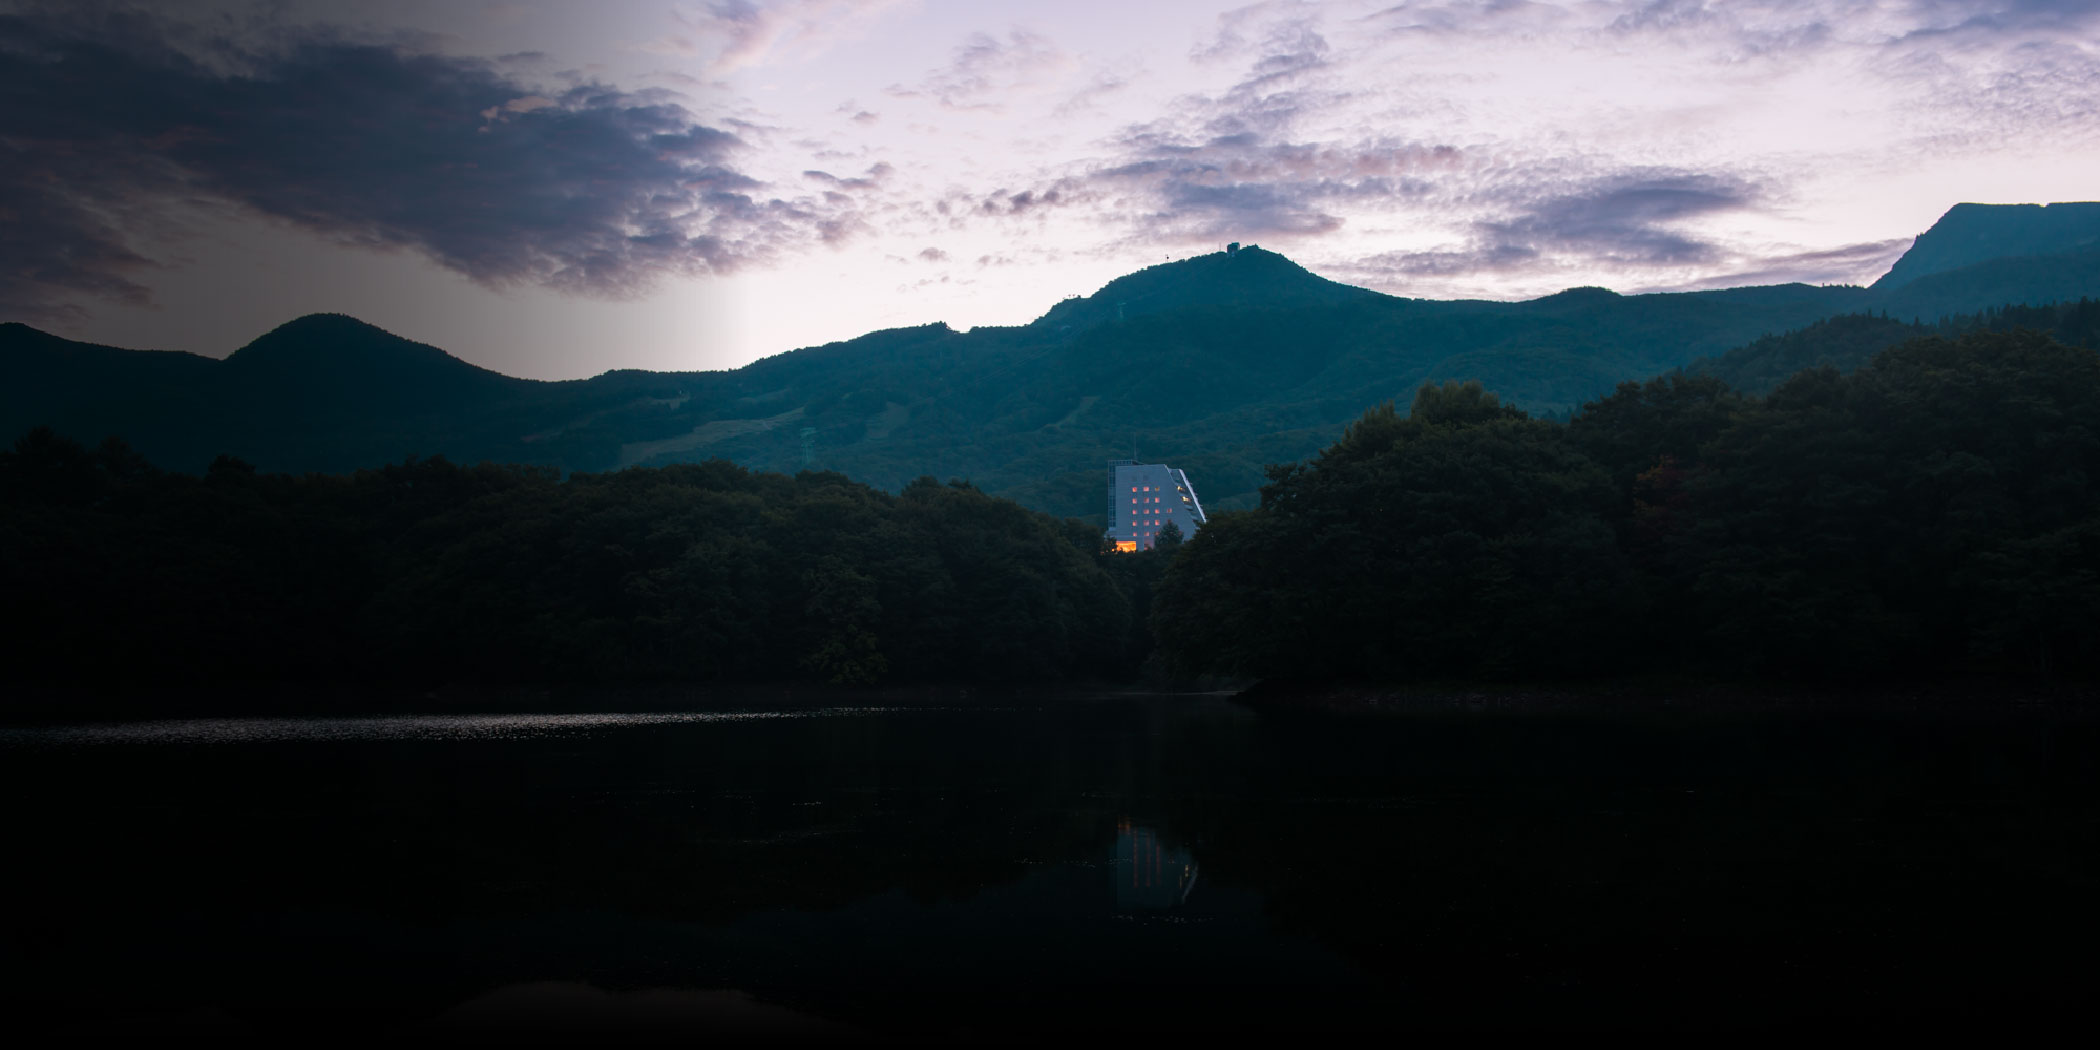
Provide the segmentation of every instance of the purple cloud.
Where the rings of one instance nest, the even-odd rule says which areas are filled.
[[[915,89],[895,84],[887,91],[897,97],[929,96],[946,109],[1000,109],[999,96],[1043,72],[1065,64],[1066,56],[1045,36],[1016,27],[1003,39],[983,32],[973,33],[956,48],[949,65],[929,74]]]

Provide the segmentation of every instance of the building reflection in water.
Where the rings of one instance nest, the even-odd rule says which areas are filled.
[[[1127,818],[1119,822],[1115,859],[1116,904],[1119,912],[1163,910],[1184,904],[1197,881],[1199,867],[1188,850],[1164,843],[1153,828],[1133,825]]]

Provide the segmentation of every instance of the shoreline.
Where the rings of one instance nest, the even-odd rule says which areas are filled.
[[[926,708],[986,707],[1172,696],[1224,698],[1260,714],[1288,716],[1513,715],[1851,715],[1855,716],[2044,714],[2076,718],[2100,718],[2100,684],[1986,678],[1869,684],[1758,682],[1656,678],[1560,683],[1431,682],[1406,684],[1275,680],[1180,684],[1100,682],[895,685],[869,688],[806,683],[719,685],[477,685],[434,688],[378,687],[332,682],[216,685],[31,687],[19,690],[0,716],[0,726],[222,718],[294,718],[490,714],[641,714],[808,710],[843,707]]]
[[[2100,716],[2100,686],[2088,683],[1979,678],[1950,680],[1861,684],[1670,679],[1616,679],[1564,684],[1512,683],[1425,683],[1407,684],[1263,681],[1239,692],[1235,700],[1259,711],[1278,714],[1608,714],[1633,715],[1740,714],[1855,715],[1861,716],[2044,713],[2067,716]]]
[[[943,683],[866,687],[805,683],[690,685],[468,685],[422,688],[316,682],[209,685],[37,686],[18,689],[0,715],[0,726],[26,727],[89,722],[127,722],[219,718],[316,718],[528,714],[649,714],[745,711],[794,711],[843,707],[925,708],[988,707],[1155,695],[1233,696],[1234,690],[1203,686],[1178,688],[1132,683]]]

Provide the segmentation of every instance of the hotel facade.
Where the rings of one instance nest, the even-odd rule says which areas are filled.
[[[1141,464],[1134,461],[1118,460],[1109,462],[1109,514],[1106,540],[1114,549],[1131,552],[1152,549],[1159,531],[1171,521],[1185,537],[1191,537],[1207,520],[1195,490],[1183,471],[1161,464]]]

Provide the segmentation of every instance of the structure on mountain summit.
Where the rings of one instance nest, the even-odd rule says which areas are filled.
[[[1161,464],[1140,464],[1133,460],[1114,460],[1109,463],[1109,513],[1106,539],[1119,551],[1151,550],[1159,531],[1171,521],[1184,537],[1191,536],[1207,519],[1194,489],[1183,471]]]

